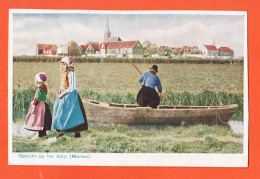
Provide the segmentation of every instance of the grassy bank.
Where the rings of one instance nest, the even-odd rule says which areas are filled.
[[[243,153],[243,135],[233,133],[227,126],[209,126],[201,125],[181,127],[164,126],[159,128],[154,126],[148,128],[132,126],[110,124],[108,125],[100,125],[81,133],[82,137],[77,139],[74,138],[74,134],[70,133],[65,135],[54,142],[49,142],[58,134],[53,131],[48,132],[48,139],[44,139],[36,141],[31,141],[30,138],[26,138],[14,136],[13,139],[13,152],[80,152],[89,153],[87,152],[98,153]]]
[[[194,57],[176,56],[177,57],[169,58],[153,58],[149,57],[143,58],[134,58],[131,60],[135,63],[181,63],[202,64],[243,64],[245,60],[241,59],[236,59],[232,58],[226,59],[215,59],[207,58],[203,59],[198,57]],[[126,58],[105,57],[73,57],[75,63],[129,63],[129,60]],[[13,59],[14,62],[58,62],[60,61],[62,57],[52,56],[14,56]]]
[[[164,94],[164,98],[167,105],[181,105],[204,106],[214,106],[232,104],[238,104],[239,106],[238,111],[234,114],[233,120],[243,120],[243,93],[216,92],[206,90],[200,93],[195,94],[187,92],[180,93],[167,90]],[[105,94],[96,92],[92,90],[84,90],[79,92],[83,99],[89,99],[101,102],[117,103],[124,104],[136,104],[136,94],[130,93],[126,94],[114,93],[109,93]],[[14,107],[13,105],[14,112],[24,112],[24,116],[28,110],[31,101],[33,100],[35,89],[26,89],[22,90],[14,90],[13,95]],[[47,102],[52,110],[53,105],[56,97],[54,92],[48,93]],[[14,116],[14,120],[17,120],[19,118],[16,116]],[[161,102],[162,106],[165,102]]]

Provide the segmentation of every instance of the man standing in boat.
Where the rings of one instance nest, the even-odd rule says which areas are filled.
[[[142,87],[138,93],[137,97],[137,101],[138,105],[142,107],[146,107],[148,106],[152,108],[157,108],[157,107],[160,103],[160,99],[162,96],[162,88],[160,80],[156,73],[158,73],[158,67],[157,65],[153,65],[150,69],[150,71],[148,72],[143,73],[139,78],[139,82],[142,83]],[[156,92],[155,87],[157,87],[159,94]]]

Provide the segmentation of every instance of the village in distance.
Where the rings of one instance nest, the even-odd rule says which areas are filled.
[[[111,57],[120,58],[124,57],[135,58],[143,58],[147,57],[158,58],[172,58],[195,57],[205,59],[205,58],[222,59],[234,59],[234,51],[229,47],[216,47],[215,43],[207,45],[203,44],[199,46],[186,45],[179,47],[171,47],[164,45],[160,45],[154,44],[149,41],[148,40],[142,43],[138,40],[128,41],[123,41],[118,35],[117,37],[113,36],[109,28],[108,20],[107,22],[104,34],[104,41],[100,43],[101,42],[90,42],[81,45],[76,43],[75,41],[71,41],[66,44],[62,44],[58,45],[54,44],[36,44],[36,56],[70,56],[93,57]],[[238,59],[243,59],[243,57],[239,57]]]

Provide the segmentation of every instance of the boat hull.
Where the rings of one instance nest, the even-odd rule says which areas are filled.
[[[229,121],[236,111],[238,107],[237,104],[221,106],[159,106],[159,109],[153,109],[149,107],[138,107],[135,105],[113,105],[107,103],[89,102],[91,101],[83,101],[86,112],[88,121],[100,123],[109,123],[124,124],[147,125],[192,125],[197,124],[220,125],[225,124]]]

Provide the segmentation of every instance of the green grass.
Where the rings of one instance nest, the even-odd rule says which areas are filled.
[[[106,125],[100,125],[81,133],[82,137],[77,139],[74,138],[72,133],[66,134],[55,142],[54,143],[46,144],[47,139],[36,141],[32,141],[28,138],[16,137],[13,138],[13,151],[16,152],[82,152],[86,153],[90,152],[97,153],[242,153],[243,147],[242,140],[243,136],[233,133],[227,126],[207,126],[201,125],[181,127],[163,126],[165,127],[152,127],[148,128],[123,125],[108,124]],[[57,135],[54,131],[48,132],[48,137],[51,138]],[[238,138],[241,141],[237,141]]]
[[[185,91],[193,93],[197,93],[206,90],[217,92],[243,92],[243,65],[235,64],[159,64],[159,71],[158,75],[160,78],[164,92],[168,90],[175,92],[183,92]],[[91,90],[104,94],[113,93],[127,94],[128,93],[137,93],[141,85],[138,81],[139,73],[135,70],[131,64],[123,63],[74,63],[75,70],[75,74],[77,78],[77,87],[78,91]],[[13,89],[26,89],[34,86],[34,76],[39,72],[44,71],[47,75],[47,82],[48,90],[56,92],[58,90],[60,83],[60,68],[59,63],[55,63],[29,62],[31,63],[22,62],[13,64]],[[143,72],[147,71],[151,66],[151,64],[140,63],[135,65]]]

